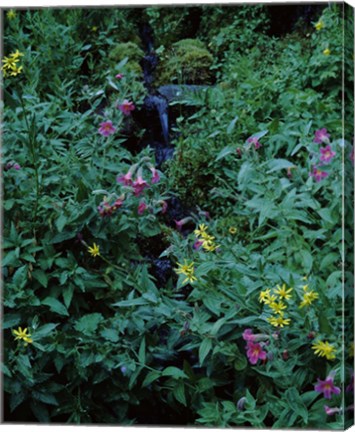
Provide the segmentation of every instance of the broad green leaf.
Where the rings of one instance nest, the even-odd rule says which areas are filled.
[[[69,314],[66,308],[61,302],[56,299],[52,297],[46,297],[42,302],[43,305],[49,306],[49,307],[51,311],[60,315],[69,316]]]
[[[176,400],[185,406],[187,406],[186,398],[185,393],[185,386],[183,382],[181,381],[174,387],[173,392],[173,394]]]
[[[201,367],[204,361],[204,360],[209,353],[212,347],[212,340],[209,338],[207,338],[203,340],[199,348],[199,362]]]
[[[177,379],[182,378],[188,378],[186,374],[181,370],[178,368],[173,366],[169,366],[162,371],[162,376],[170,376]]]
[[[146,346],[145,337],[143,337],[143,338],[140,345],[138,356],[139,361],[143,366],[145,363],[145,356]]]
[[[79,319],[76,323],[74,327],[77,331],[82,333],[86,335],[92,335],[97,329],[99,325],[104,319],[101,313],[93,313],[85,315]]]

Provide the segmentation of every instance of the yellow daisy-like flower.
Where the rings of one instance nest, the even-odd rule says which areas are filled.
[[[315,25],[315,29],[318,31],[324,28],[324,24],[323,21],[319,20],[321,21],[318,21]]]
[[[100,251],[99,246],[95,243],[94,242],[92,247],[88,247],[88,251],[93,257],[100,256]]]
[[[330,49],[328,48],[326,48],[323,52],[324,55],[329,56],[331,53]]]
[[[12,76],[16,76],[20,73],[22,72],[22,66],[19,67],[17,64],[18,63],[20,59],[19,57],[25,55],[17,50],[13,53],[6,57],[2,60],[3,65],[1,69],[4,74],[4,78],[8,75]]]
[[[98,29],[98,27],[97,26],[93,26],[91,29],[92,32],[96,32]]]
[[[289,318],[284,318],[283,313],[278,314],[280,315],[274,317],[270,317],[267,319],[269,322],[271,324],[276,327],[284,327],[285,325],[289,325],[291,321]]]
[[[314,350],[314,354],[321,357],[325,357],[329,360],[333,360],[336,357],[334,352],[336,348],[327,341],[323,342],[324,341],[318,341],[312,345],[312,349]]]
[[[186,279],[184,279],[183,283],[189,282],[192,283],[198,279],[194,276],[194,262],[188,263],[187,260],[184,260],[184,264],[177,263],[177,264],[180,268],[175,269],[175,272],[178,274],[182,274],[186,276]]]
[[[216,250],[219,246],[220,245],[216,245],[214,242],[210,241],[203,241],[202,246],[202,247],[204,250],[212,252]]]
[[[301,308],[306,306],[310,306],[312,303],[314,301],[319,298],[319,294],[316,292],[312,290],[313,291],[307,291],[303,296],[302,302],[301,302],[299,307]]]
[[[230,227],[229,229],[229,233],[233,235],[235,235],[237,232],[237,228],[235,227]]]
[[[260,303],[264,303],[269,300],[270,296],[270,291],[272,290],[268,289],[264,290],[266,291],[261,291],[259,295],[259,301]]]
[[[202,236],[202,237],[207,234],[207,232],[208,226],[207,226],[204,224],[200,224],[198,228],[198,229],[195,230],[194,233],[196,236]]]
[[[281,299],[289,300],[292,296],[289,294],[292,292],[293,288],[291,288],[287,289],[286,284],[284,284],[280,287],[278,284],[275,290],[274,288],[274,293],[278,295]]]
[[[15,336],[15,340],[22,340],[25,342],[25,346],[27,346],[28,343],[32,343],[33,341],[31,338],[31,336],[28,332],[28,328],[24,328],[23,331],[21,327],[17,327],[19,328],[17,330],[13,330],[13,335]]]
[[[6,13],[8,19],[11,20],[15,18],[16,18],[16,12],[12,9],[10,9],[7,13],[7,15]]]
[[[274,313],[278,314],[282,314],[283,313],[282,311],[288,307],[281,301],[278,302],[273,302],[269,304],[269,306],[274,312]]]

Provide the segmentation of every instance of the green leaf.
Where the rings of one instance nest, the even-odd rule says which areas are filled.
[[[51,311],[60,315],[69,316],[69,314],[66,308],[61,302],[56,299],[51,297],[46,297],[41,303],[49,307]]]
[[[10,369],[2,362],[1,363],[1,369],[4,374],[5,375],[11,378],[12,376]]]
[[[70,283],[64,287],[62,295],[63,296],[64,304],[68,309],[71,303],[74,291],[74,285]]]
[[[170,376],[177,379],[182,378],[188,378],[186,374],[181,370],[176,367],[172,366],[169,366],[162,371],[162,376]]]
[[[45,393],[33,390],[32,390],[31,394],[33,398],[42,402],[46,404],[58,406],[58,403],[54,395],[50,393]]]
[[[227,128],[227,133],[229,136],[232,132],[234,128],[236,123],[239,118],[237,115],[230,123]]]
[[[15,313],[11,314],[4,314],[3,322],[2,325],[3,329],[7,329],[19,325],[21,321],[21,315],[18,313]]]
[[[26,393],[23,389],[22,391],[14,393],[11,394],[10,401],[10,411],[12,412],[25,400],[26,396]]]
[[[33,413],[37,419],[40,423],[50,423],[50,418],[49,413],[45,405],[39,401],[37,400],[32,400],[30,404],[31,409]]]
[[[145,378],[142,384],[142,387],[145,387],[149,385],[156,380],[160,378],[161,374],[159,371],[150,371]]]
[[[47,288],[48,284],[48,278],[47,274],[43,271],[38,269],[32,272],[32,276],[44,287]]]
[[[280,170],[290,168],[295,166],[295,165],[287,160],[283,159],[273,159],[267,163],[267,165],[269,169],[267,172],[267,174]]]
[[[186,398],[185,393],[185,386],[183,382],[181,381],[174,387],[173,392],[173,394],[176,400],[185,406],[187,406]]]
[[[204,360],[210,351],[212,347],[212,340],[209,338],[207,338],[203,340],[199,348],[199,362],[201,367],[204,361]]]
[[[307,424],[308,418],[308,412],[306,407],[297,389],[293,387],[286,390],[285,395],[284,395],[287,402],[288,402],[290,411],[293,411],[299,415],[303,420],[305,424]]]
[[[112,342],[118,342],[119,338],[119,336],[118,331],[110,328],[105,328],[100,333],[103,338]]]
[[[145,357],[146,345],[145,338],[144,336],[141,342],[138,355],[139,361],[143,366],[145,363]]]
[[[37,329],[35,331],[32,336],[33,340],[36,341],[37,341],[47,336],[51,333],[53,332],[53,330],[60,324],[49,323],[47,324],[45,324]]]
[[[97,329],[99,325],[104,319],[101,313],[92,313],[92,314],[88,314],[79,319],[74,326],[76,330],[83,333],[87,335],[90,335],[94,333]]]
[[[61,214],[57,219],[55,222],[55,224],[60,234],[62,232],[68,220],[68,218],[63,214]]]

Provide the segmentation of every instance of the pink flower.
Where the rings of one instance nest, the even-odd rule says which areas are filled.
[[[313,167],[313,171],[309,174],[317,181],[315,182],[319,182],[323,179],[327,177],[328,177],[329,173],[325,172],[326,171],[321,171],[317,166]]]
[[[144,201],[141,201],[138,206],[138,214],[141,215],[142,215],[147,208],[147,206]]]
[[[258,362],[259,358],[261,360],[266,360],[267,358],[267,354],[263,349],[260,343],[253,343],[253,342],[249,340],[246,347],[247,352],[247,356],[249,360],[250,363],[254,365]]]
[[[132,173],[133,172],[129,171],[124,175],[117,176],[116,180],[117,182],[122,184],[126,186],[129,186],[133,184],[132,177]]]
[[[120,73],[116,75],[115,78],[118,79],[122,79],[124,75]]]
[[[174,221],[176,225],[176,229],[177,227],[178,231],[181,231],[183,226],[183,225],[192,220],[192,218],[190,217],[186,217],[180,220],[174,220]]]
[[[331,399],[332,392],[333,393],[337,395],[340,394],[341,391],[339,387],[334,386],[334,375],[333,377],[331,373],[324,381],[320,380],[319,378],[317,379],[318,383],[319,384],[315,385],[314,390],[320,393],[323,393],[325,399]]]
[[[5,167],[5,170],[8,170],[12,168],[18,171],[19,169],[20,171],[21,167],[18,163],[14,162],[8,162]]]
[[[162,212],[163,214],[166,213],[168,206],[167,202],[164,200],[160,201],[160,202],[162,206]]]
[[[193,245],[193,249],[198,250],[200,249],[204,242],[201,240],[196,240]]]
[[[254,137],[249,137],[247,140],[248,143],[254,144],[255,149],[259,149],[262,145],[258,140],[258,138]]]
[[[137,197],[141,195],[141,194],[144,190],[145,189],[149,187],[148,183],[140,176],[142,175],[138,175],[137,179],[133,182],[134,194]]]
[[[104,202],[100,204],[97,209],[101,217],[110,216],[112,215],[113,211],[112,207],[110,206],[108,202]]]
[[[152,173],[152,177],[151,180],[152,184],[154,184],[158,182],[159,182],[160,178],[158,171],[153,167],[150,168],[150,169]]]
[[[324,148],[320,148],[320,154],[321,152],[320,160],[326,164],[330,163],[336,153],[333,151],[332,150],[330,145],[328,145]]]
[[[327,415],[333,415],[339,413],[341,413],[342,409],[340,408],[332,408],[326,405],[325,404],[324,409]]]
[[[105,121],[107,122],[102,122],[98,131],[101,135],[106,136],[112,135],[116,130],[111,121]]]
[[[115,210],[116,210],[122,206],[124,199],[122,198],[118,198],[114,203],[112,206],[112,209]]]
[[[315,134],[314,142],[318,144],[320,144],[324,142],[328,143],[330,135],[327,133],[327,129],[325,128],[323,128],[316,131]]]
[[[255,341],[255,335],[253,335],[253,333],[252,329],[249,328],[247,329],[243,332],[243,339],[247,341]]]
[[[136,108],[135,107],[133,103],[134,102],[130,102],[127,100],[125,100],[121,103],[123,104],[118,105],[118,109],[125,115],[127,116],[130,115],[131,111],[132,111]]]

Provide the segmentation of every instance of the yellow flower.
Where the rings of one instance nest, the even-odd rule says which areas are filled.
[[[93,26],[91,29],[92,32],[96,32],[98,29],[98,27],[97,26]]]
[[[309,279],[307,278],[309,277],[306,276],[302,277],[303,282],[304,281],[307,281]]]
[[[325,357],[329,360],[331,360],[335,359],[334,349],[335,351],[335,349],[333,345],[329,344],[329,342],[318,341],[312,345],[312,349],[314,350],[314,354],[315,354],[321,357]]]
[[[6,57],[1,61],[4,63],[1,69],[3,71],[5,78],[8,74],[11,76],[15,76],[22,72],[22,66],[18,67],[17,63],[20,61],[19,57],[25,55],[17,50],[16,51],[16,52],[11,54],[7,57]]]
[[[7,13],[7,18],[10,20],[14,19],[16,16],[16,12],[12,9],[10,9]]]
[[[264,303],[269,300],[270,295],[270,291],[272,290],[268,289],[264,290],[266,291],[261,291],[259,295],[259,301],[260,303]]]
[[[235,235],[237,232],[237,228],[235,227],[230,227],[229,229],[229,233],[233,235]]]
[[[177,265],[181,268],[175,269],[175,272],[178,274],[182,274],[186,276],[186,279],[184,279],[183,283],[189,282],[192,283],[198,279],[194,276],[194,262],[190,262],[192,263],[188,264],[187,260],[184,260],[184,264],[177,263]]]
[[[220,245],[216,245],[214,242],[207,240],[208,241],[203,241],[202,246],[202,247],[204,250],[212,252],[216,250],[219,246]]]
[[[21,327],[19,327],[18,330],[13,330],[13,335],[15,336],[15,340],[22,340],[26,343],[23,345],[27,346],[28,343],[32,343],[34,341],[31,339],[31,335],[26,332],[28,332],[28,328],[24,328],[23,331]]]
[[[281,288],[278,284],[276,289],[274,289],[275,294],[276,294],[282,299],[288,300],[292,297],[290,294],[293,289],[293,288],[286,289],[286,284],[283,284]]]
[[[204,235],[208,235],[207,232],[208,226],[207,226],[204,224],[200,224],[198,228],[198,229],[195,230],[194,233],[196,236],[200,236],[204,237]]]
[[[324,24],[321,20],[319,21],[315,24],[315,27],[317,31],[318,31],[322,29],[323,27],[324,29]]]
[[[276,327],[284,327],[285,325],[289,325],[291,320],[288,318],[284,318],[283,313],[281,313],[276,317],[269,317],[268,320],[270,323],[271,324]]]
[[[100,250],[98,244],[97,246],[94,242],[92,247],[88,247],[88,251],[93,257],[100,256]]]
[[[282,314],[282,311],[288,307],[281,301],[277,302],[273,302],[269,304],[269,307],[275,312],[273,313]]]
[[[331,52],[329,48],[326,48],[323,52],[323,54],[327,56],[330,55]]]
[[[312,290],[313,291],[308,291],[303,295],[303,299],[299,307],[301,308],[305,306],[310,306],[314,300],[318,299],[319,298],[319,294],[316,292]]]

